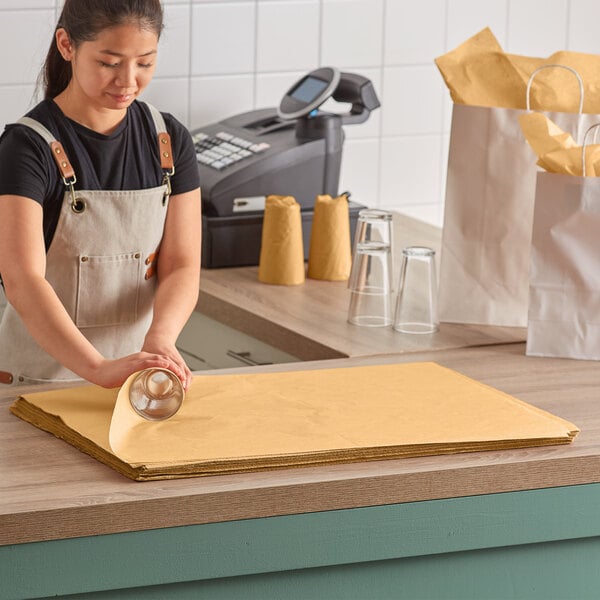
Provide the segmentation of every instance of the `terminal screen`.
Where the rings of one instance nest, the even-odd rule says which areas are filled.
[[[290,94],[295,99],[305,103],[308,103],[314,100],[327,86],[328,82],[322,80],[314,77],[309,76],[302,80],[299,84]]]

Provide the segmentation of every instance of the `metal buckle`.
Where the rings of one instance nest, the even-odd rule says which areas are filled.
[[[172,192],[171,184],[170,180],[171,176],[175,173],[175,167],[173,166],[170,172],[164,171],[162,183],[164,186],[165,184],[167,188],[165,193],[163,196],[163,206],[165,205]]]
[[[63,183],[69,188],[69,192],[71,197],[71,208],[74,213],[79,214],[84,212],[86,208],[86,204],[84,200],[76,198],[75,194],[74,185],[77,180],[75,175],[70,179],[63,178]]]

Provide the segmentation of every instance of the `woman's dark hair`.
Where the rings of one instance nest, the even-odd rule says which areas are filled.
[[[62,12],[56,27],[65,29],[73,46],[77,47],[81,42],[92,41],[104,30],[116,26],[132,23],[136,23],[143,29],[156,32],[159,37],[163,26],[163,12],[160,0],[65,0]],[[71,63],[64,60],[57,47],[56,41],[53,37],[41,74],[41,82],[44,89],[44,99],[54,98],[66,88],[72,76]]]

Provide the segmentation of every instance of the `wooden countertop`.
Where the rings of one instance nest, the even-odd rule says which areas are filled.
[[[461,372],[575,423],[582,431],[571,445],[496,452],[487,452],[271,471],[258,473],[139,483],[128,479],[58,439],[23,422],[8,411],[11,400],[4,389],[0,407],[0,545],[269,516],[570,485],[600,482],[600,415],[597,406],[600,372],[596,362],[525,357],[522,343],[405,354],[255,367],[262,371],[347,367],[355,365],[432,360]]]
[[[258,267],[203,269],[197,310],[212,318],[304,360],[312,360],[380,355],[525,341],[527,331],[523,328],[496,327],[442,323],[438,333],[427,335],[408,335],[399,333],[390,328],[357,327],[346,322],[350,295],[346,282],[332,282],[307,279],[304,284],[297,286],[278,286],[263,284],[257,280]],[[441,235],[439,228],[397,213],[394,216],[394,280],[395,286],[399,276],[401,248],[411,245],[422,245],[431,247],[439,254]]]

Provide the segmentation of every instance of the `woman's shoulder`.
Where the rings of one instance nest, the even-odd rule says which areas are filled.
[[[52,189],[58,178],[49,145],[44,138],[31,128],[25,125],[16,122],[7,125],[0,139],[0,194],[23,195],[34,199],[42,205],[49,189]],[[51,131],[52,125],[51,121],[47,119],[46,107],[38,105],[25,115],[37,121]]]
[[[11,147],[11,151],[17,151],[25,145],[30,147],[32,145],[38,148],[48,146],[43,138],[28,125],[21,123],[18,120],[6,125],[4,131],[0,140],[5,147],[8,143]],[[53,121],[50,115],[50,110],[46,101],[42,101],[26,113],[24,116],[34,120],[41,124],[55,136],[56,132]]]
[[[47,99],[40,102],[27,112],[25,116],[30,118],[38,122],[51,132],[54,136],[59,137],[64,126],[62,122],[66,119],[60,110],[53,100]]]
[[[3,143],[10,139],[10,143],[33,145],[40,147],[48,145],[39,133],[29,126],[17,120],[6,125],[2,138]],[[53,108],[51,100],[44,100],[32,108],[23,116],[33,120],[40,124],[50,132],[50,134],[60,140],[60,127],[57,120],[58,116]]]
[[[27,112],[25,116],[32,118],[41,122],[44,124],[48,123],[49,125],[55,118],[55,111],[52,109],[55,105],[53,101],[54,100],[46,99],[41,101],[37,104],[31,109]]]
[[[189,133],[186,127],[172,114],[161,110],[150,103],[143,101],[137,100],[132,103],[131,108],[133,114],[138,117],[142,117],[147,121],[154,124],[151,111],[151,107],[156,109],[160,114],[164,120],[167,131],[171,136],[178,136],[186,135]]]

